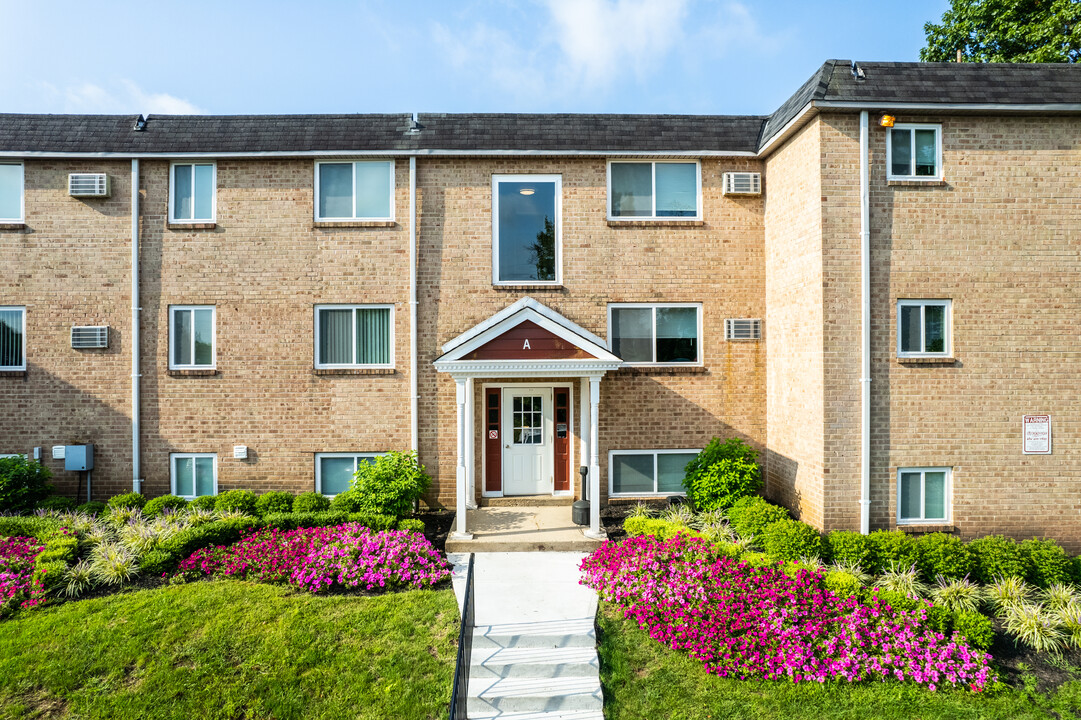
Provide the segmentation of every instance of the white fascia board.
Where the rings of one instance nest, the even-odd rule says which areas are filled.
[[[410,150],[272,151],[216,152],[157,152],[153,153],[129,152],[71,152],[49,151],[0,151],[0,157],[25,158],[110,158],[121,159],[144,158],[212,158],[314,157],[400,157],[423,156],[488,157],[515,156],[547,157],[620,157],[681,158],[722,157],[756,157],[757,153],[753,151],[698,150],[692,151],[562,150],[488,149],[484,150],[416,149]]]
[[[462,361],[440,359],[433,363],[437,371],[447,373],[456,378],[478,377],[489,378],[513,378],[602,376],[606,373],[618,369],[622,363],[603,360],[577,359],[565,360],[477,360]]]
[[[574,334],[602,349],[606,349],[607,345],[603,339],[578,325],[559,313],[549,308],[530,297],[524,297],[446,343],[441,347],[441,351],[444,355],[472,339],[488,331],[524,309],[529,309],[545,317]],[[520,323],[520,320],[505,328],[501,332],[505,331]],[[580,343],[570,338],[564,337],[569,341],[581,347]]]

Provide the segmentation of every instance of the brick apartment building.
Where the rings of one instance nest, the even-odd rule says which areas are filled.
[[[148,495],[217,493],[231,488],[340,491],[357,463],[386,450],[416,448],[434,479],[430,503],[463,508],[487,497],[549,495],[615,500],[679,493],[683,464],[713,436],[744,438],[762,452],[768,494],[820,529],[949,528],[963,534],[1051,535],[1081,550],[1081,290],[1081,66],[826,62],[779,110],[768,116],[535,115],[96,116],[0,115],[0,453],[38,452],[63,492],[75,497],[87,481],[51,455],[54,445],[94,444],[93,494],[101,498],[137,487]]]

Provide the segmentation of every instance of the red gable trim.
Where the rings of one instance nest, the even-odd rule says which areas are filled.
[[[506,360],[511,359],[526,360],[575,359],[594,358],[594,356],[560,337],[542,328],[532,321],[526,320],[468,354],[461,359],[472,360]]]

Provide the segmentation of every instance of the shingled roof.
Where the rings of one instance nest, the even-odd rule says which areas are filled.
[[[979,108],[1040,107],[1081,111],[1081,64],[859,63],[865,77],[857,80],[848,60],[828,60],[770,116],[564,114],[419,114],[419,132],[412,132],[411,114],[181,116],[149,115],[142,130],[134,129],[140,116],[0,114],[0,153],[172,154],[343,153],[475,153],[717,154],[758,152],[807,106],[886,109],[913,104]]]

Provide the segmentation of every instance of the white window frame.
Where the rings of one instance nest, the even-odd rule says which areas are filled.
[[[703,216],[703,210],[701,162],[697,160],[662,159],[658,160],[636,159],[622,159],[618,160],[610,159],[607,163],[607,220],[615,222],[658,222],[687,221],[694,222],[701,221]],[[694,164],[696,168],[696,212],[694,216],[658,216],[656,208],[657,193],[656,186],[656,166],[658,162],[669,164]],[[618,163],[630,163],[639,164],[650,163],[652,180],[651,201],[651,216],[614,216],[612,210],[613,193],[612,195],[611,166]]]
[[[168,204],[169,224],[191,224],[216,223],[217,178],[216,163],[193,159],[186,161],[175,161],[170,164],[169,177]],[[211,218],[196,218],[188,219],[175,217],[175,168],[181,165],[192,165],[193,182],[192,186],[194,191],[194,166],[199,165],[210,165],[212,169],[211,180],[212,185]],[[194,193],[193,195],[193,214],[194,212]]]
[[[395,308],[393,304],[316,304],[314,308],[313,320],[314,330],[313,360],[315,369],[394,369],[396,356],[395,339]],[[389,362],[385,364],[364,364],[356,363],[356,344],[355,340],[356,326],[356,313],[357,309],[389,309]],[[352,318],[351,329],[355,336],[351,345],[354,363],[321,363],[319,358],[320,336],[320,327],[319,316],[320,310],[336,310],[348,309],[352,310]]]
[[[897,123],[886,132],[886,154],[887,180],[931,182],[943,181],[942,144],[942,124],[910,123]],[[907,175],[894,175],[892,168],[892,136],[894,130],[934,130],[936,147],[936,172],[934,176],[928,176],[911,174]],[[916,146],[913,132],[910,159],[910,170],[915,174],[916,160]]]
[[[896,336],[897,358],[917,358],[952,357],[952,299],[898,299],[896,307]],[[925,339],[926,330],[925,311],[926,306],[944,306],[945,310],[944,325],[944,348],[943,352],[906,351],[902,350],[902,307],[920,307],[920,330],[919,347],[924,348],[926,344]]]
[[[25,371],[27,368],[27,353],[28,349],[27,332],[27,313],[26,306],[0,306],[0,311],[11,311],[16,310],[21,311],[22,323],[21,327],[22,347],[22,351],[21,364],[17,366],[0,366],[0,372],[16,371]]]
[[[12,225],[23,224],[25,221],[25,201],[26,197],[25,186],[25,164],[22,162],[11,162],[0,160],[0,165],[12,165],[20,167],[20,182],[19,217],[11,218],[0,217],[0,225]]]
[[[668,302],[666,303],[609,303],[607,314],[607,350],[614,352],[613,315],[613,309],[638,308],[649,308],[653,310],[651,314],[652,355],[653,360],[648,362],[623,362],[627,366],[658,367],[702,367],[704,363],[703,312],[702,302]],[[657,346],[656,308],[695,308],[697,312],[697,350],[698,358],[696,362],[656,362]]]
[[[935,525],[950,524],[952,520],[952,492],[953,488],[952,475],[952,467],[905,467],[897,469],[896,480],[896,521],[898,525]],[[926,477],[927,472],[944,472],[944,478],[945,518],[924,518],[925,508],[925,489]],[[902,518],[901,513],[902,504],[901,489],[901,479],[903,473],[916,473],[920,473],[920,495],[919,502],[921,518]]]
[[[658,479],[658,463],[657,456],[663,454],[699,454],[701,449],[669,449],[610,450],[608,454],[608,494],[610,498],[664,497],[685,496],[687,492],[660,492],[656,491]],[[614,492],[614,457],[618,455],[652,455],[654,459],[653,465],[654,473],[654,492],[618,493]]]
[[[213,459],[213,491],[212,496],[216,496],[219,494],[218,485],[218,458],[217,453],[170,453],[170,490],[171,494],[190,500],[203,496],[196,495],[184,496],[179,496],[177,492],[176,477],[176,460],[181,459],[187,459],[204,458],[209,457]],[[197,485],[193,469],[193,492],[197,490]]]
[[[316,161],[314,165],[314,181],[313,214],[316,222],[394,222],[396,215],[396,163],[394,159],[378,159],[374,158],[362,159],[343,158]],[[358,164],[370,164],[373,163],[388,163],[390,188],[389,214],[385,216],[368,216],[358,217],[356,213],[356,172]],[[352,164],[352,194],[352,215],[345,217],[324,217],[319,214],[320,182],[320,166],[324,164],[347,164]]]
[[[216,305],[170,305],[169,309],[168,328],[169,339],[168,346],[168,366],[170,370],[216,370],[216,332],[217,326]],[[206,310],[212,310],[212,362],[208,364],[194,364],[195,354],[195,339],[194,314],[192,321],[191,344],[191,357],[193,362],[189,364],[175,364],[174,359],[174,317],[176,312],[183,311]]]
[[[561,286],[563,281],[562,267],[562,174],[492,174],[492,285],[497,286]],[[555,186],[555,216],[554,220],[555,236],[555,277],[554,281],[525,280],[502,281],[499,277],[499,220],[498,189],[501,182],[553,182]]]
[[[322,491],[321,466],[321,459],[326,458],[335,458],[348,457],[353,458],[354,462],[353,467],[354,475],[358,467],[358,458],[375,458],[387,454],[384,452],[320,452],[315,454],[315,492],[323,494]],[[335,495],[325,495],[331,498]]]

